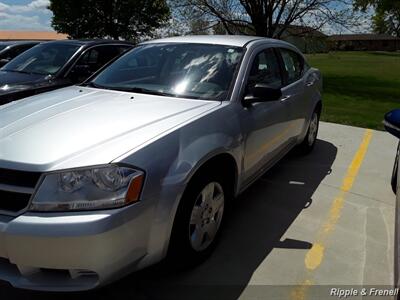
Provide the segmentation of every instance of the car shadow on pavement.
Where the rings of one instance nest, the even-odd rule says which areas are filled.
[[[220,241],[211,257],[202,264],[193,269],[184,271],[173,271],[161,264],[149,268],[135,273],[99,290],[90,292],[62,294],[23,291],[0,285],[0,299],[104,299],[167,300],[187,300],[191,299],[218,300],[234,300],[238,299],[248,284],[254,272],[267,257],[274,248],[283,248],[295,251],[301,251],[312,247],[311,241],[301,241],[282,237],[300,213],[312,204],[312,196],[322,181],[331,171],[331,167],[336,157],[337,149],[334,145],[326,141],[318,140],[312,153],[306,156],[301,156],[290,154],[265,174],[239,197],[233,204],[223,229]]]

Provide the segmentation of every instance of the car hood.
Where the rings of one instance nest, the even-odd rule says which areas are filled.
[[[29,74],[13,72],[5,71],[0,69],[0,95],[9,93],[15,91],[12,87],[16,85],[19,86],[27,86],[23,89],[26,89],[47,82],[46,75],[34,74]],[[21,90],[21,87],[18,89]]]
[[[39,171],[45,171],[64,168],[108,163],[125,153],[134,149],[199,115],[219,105],[221,102],[184,99],[97,89],[72,86],[10,103],[0,107],[0,168],[5,167]]]

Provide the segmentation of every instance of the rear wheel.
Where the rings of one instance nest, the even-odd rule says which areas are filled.
[[[183,196],[177,212],[172,232],[169,250],[169,258],[173,260],[179,267],[185,267],[197,264],[209,256],[215,247],[217,241],[224,216],[227,195],[226,190],[226,185],[222,175],[213,174],[202,174],[196,177],[189,185]]]
[[[319,126],[319,122],[320,114],[319,110],[315,110],[312,115],[307,132],[307,133],[304,139],[301,144],[298,145],[298,149],[300,153],[306,154],[310,153],[313,149],[315,145],[317,138]]]

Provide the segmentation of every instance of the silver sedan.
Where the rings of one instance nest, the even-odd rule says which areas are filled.
[[[124,55],[80,86],[68,87],[0,106],[0,278],[19,288],[46,290],[87,290],[106,284],[128,273],[145,267],[167,258],[183,265],[198,263],[211,254],[216,244],[229,202],[244,190],[293,148],[305,153],[312,150],[316,140],[321,109],[321,95],[322,79],[319,71],[309,66],[305,58],[293,45],[277,40],[247,36],[185,36],[145,42]]]

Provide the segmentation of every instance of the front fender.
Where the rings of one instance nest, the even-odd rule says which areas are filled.
[[[219,154],[228,153],[236,160],[238,172],[241,170],[242,140],[239,122],[230,104],[228,103],[219,108],[188,123],[145,147],[122,161],[141,168],[146,171],[146,180],[142,195],[142,201],[151,206],[153,213],[148,225],[149,229],[148,260],[150,264],[166,256],[170,236],[177,208],[187,184],[199,168],[210,159]]]

